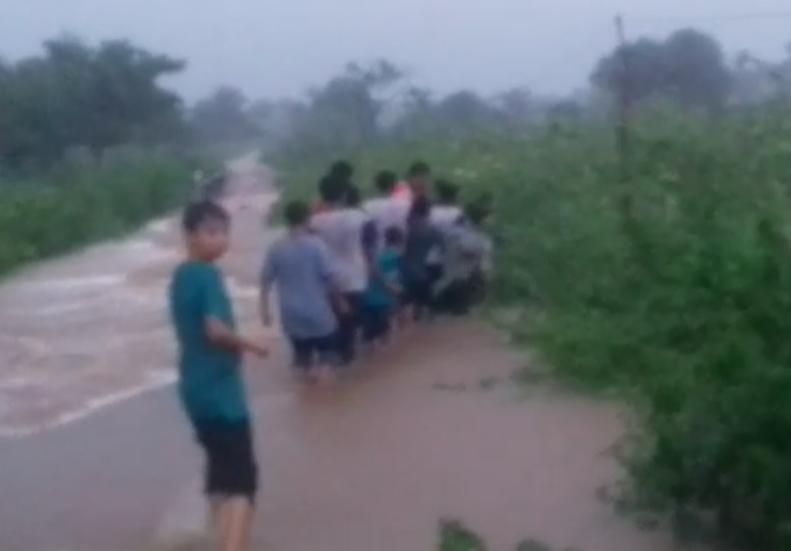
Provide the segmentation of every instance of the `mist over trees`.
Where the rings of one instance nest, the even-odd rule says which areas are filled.
[[[775,63],[765,61],[758,58],[746,51],[742,51],[737,55],[733,72],[733,100],[739,104],[755,104],[775,99],[787,102],[791,96],[791,42],[786,49],[785,59]]]
[[[177,95],[161,86],[159,82],[162,77],[177,73],[185,67],[183,62],[164,55],[154,54],[124,41],[107,41],[96,47],[88,46],[76,38],[65,37],[46,42],[44,55],[26,59],[13,64],[0,63],[0,159],[5,166],[14,168],[55,162],[71,148],[86,148],[98,156],[105,149],[122,144],[133,143],[153,144],[166,141],[184,132],[181,101]]]
[[[350,63],[325,83],[315,86],[303,97],[274,100],[248,98],[237,88],[225,85],[192,106],[185,107],[179,96],[162,85],[162,79],[184,70],[185,62],[145,50],[126,41],[108,41],[93,47],[71,36],[46,42],[43,54],[13,63],[0,62],[0,167],[13,169],[54,164],[72,149],[83,149],[98,157],[108,148],[126,144],[191,143],[198,146],[228,144],[263,146],[269,151],[294,154],[342,152],[381,140],[456,139],[480,133],[525,133],[543,125],[610,120],[614,102],[622,92],[636,109],[659,103],[701,113],[715,113],[724,109],[744,108],[772,101],[788,101],[791,96],[791,46],[780,61],[764,61],[744,51],[729,60],[715,38],[695,29],[681,29],[663,40],[640,38],[603,56],[591,71],[589,87],[567,97],[540,96],[524,86],[485,96],[469,88],[440,95],[415,83],[409,73],[392,61],[378,60],[368,64]]]
[[[189,120],[197,139],[203,141],[235,142],[248,140],[259,135],[259,127],[256,123],[257,117],[257,112],[248,107],[248,101],[244,94],[236,88],[228,86],[224,86],[219,88],[210,96],[200,101],[192,108]]]
[[[516,132],[525,130],[533,124],[552,116],[552,107],[561,103],[558,99],[536,97],[529,90],[521,88],[509,90],[488,99],[471,90],[462,90],[439,97],[430,90],[412,84],[406,71],[386,60],[379,60],[369,65],[351,64],[325,84],[310,90],[305,99],[268,102],[265,116],[255,117],[260,134],[270,146],[287,153],[306,151],[325,153],[344,151],[380,140],[403,140],[434,137],[460,138],[476,133],[508,130]]]
[[[791,89],[791,47],[785,60],[775,63],[761,61],[744,52],[732,60],[728,60],[718,40],[696,29],[680,29],[663,40],[640,38],[603,56],[591,71],[590,88],[565,97],[540,96],[523,86],[485,97],[472,90],[460,90],[440,96],[413,83],[408,73],[391,61],[379,60],[367,66],[352,63],[325,84],[314,88],[302,99],[266,103],[266,109],[254,117],[259,134],[271,149],[286,153],[343,151],[363,146],[377,140],[407,140],[419,138],[460,138],[482,132],[528,132],[545,124],[564,124],[585,121],[609,121],[618,98],[623,94],[635,109],[660,104],[705,114],[787,98]]]
[[[594,86],[615,95],[623,85],[631,104],[653,99],[668,99],[681,106],[715,109],[724,107],[730,95],[732,78],[721,47],[717,41],[708,35],[692,29],[676,31],[665,41],[642,39],[617,50],[600,61],[591,78]]]

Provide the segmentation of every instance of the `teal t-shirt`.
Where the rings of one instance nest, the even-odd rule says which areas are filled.
[[[213,344],[207,339],[205,332],[205,322],[208,317],[214,317],[234,328],[235,323],[231,305],[219,269],[212,264],[194,261],[189,261],[180,265],[173,274],[169,292],[171,314],[179,345],[179,389],[183,404],[190,418],[194,420],[215,420],[234,421],[248,419],[248,412],[241,374],[241,358],[239,353]]]
[[[386,249],[377,255],[376,264],[380,275],[388,282],[396,284],[400,284],[401,276],[401,257],[399,253],[391,249]],[[394,306],[395,300],[391,292],[379,280],[372,278],[367,289],[365,297],[365,303],[370,307],[388,308]]]

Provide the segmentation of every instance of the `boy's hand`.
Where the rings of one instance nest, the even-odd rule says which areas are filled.
[[[337,301],[336,305],[339,315],[345,316],[351,312],[351,308],[348,302],[345,298],[341,297]]]
[[[261,314],[262,320],[262,324],[266,327],[268,328],[272,326],[273,322],[271,311],[267,309],[264,309]]]
[[[249,352],[254,355],[260,358],[265,358],[269,356],[269,350],[267,346],[260,344],[256,342],[250,342],[247,347]]]

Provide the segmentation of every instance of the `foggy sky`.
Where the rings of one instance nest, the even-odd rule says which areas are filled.
[[[0,56],[10,61],[39,52],[42,41],[68,31],[93,42],[123,36],[146,48],[188,60],[187,71],[169,83],[191,101],[224,83],[239,86],[250,98],[292,96],[303,93],[309,86],[322,83],[348,61],[386,57],[407,68],[414,83],[444,92],[467,87],[485,94],[524,85],[540,93],[567,93],[586,84],[591,67],[614,43],[612,16],[623,11],[629,35],[663,36],[679,26],[692,25],[716,35],[731,55],[744,48],[767,59],[779,59],[791,37],[791,0],[0,0]],[[705,21],[710,17],[763,13],[786,13],[786,18]]]

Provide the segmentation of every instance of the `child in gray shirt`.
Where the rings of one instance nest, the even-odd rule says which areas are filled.
[[[270,299],[271,291],[274,284],[278,287],[281,323],[284,332],[290,340],[294,351],[294,364],[307,375],[316,370],[329,369],[336,352],[336,337],[338,326],[332,302],[336,295],[335,275],[326,247],[320,239],[309,231],[309,207],[300,200],[286,205],[285,214],[289,233],[270,248],[263,267],[261,279],[261,311],[263,323],[269,327],[272,322]]]

